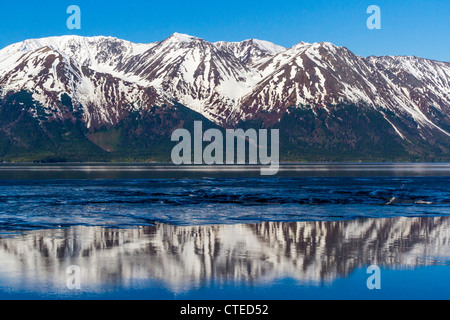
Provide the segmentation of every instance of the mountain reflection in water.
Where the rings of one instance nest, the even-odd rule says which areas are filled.
[[[150,286],[155,282],[161,283],[165,288],[174,293],[202,287],[219,287],[226,284],[251,285],[260,282],[268,283],[280,279],[293,278],[301,285],[321,285],[349,275],[354,269],[374,264],[394,269],[401,269],[440,264],[450,265],[450,217],[409,218],[399,217],[390,219],[364,219],[349,221],[293,222],[289,223],[271,222],[242,225],[180,226],[161,224],[133,229],[116,229],[76,226],[65,229],[37,230],[16,234],[6,233],[0,234],[0,287],[13,289],[20,286],[37,290],[44,284],[60,290],[65,290],[68,266],[77,264],[81,269],[81,283],[84,289],[102,290],[101,288],[128,288],[143,280]]]

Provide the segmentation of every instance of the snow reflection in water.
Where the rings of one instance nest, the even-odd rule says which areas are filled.
[[[164,224],[133,229],[116,229],[76,226],[66,229],[37,230],[18,234],[3,233],[0,237],[0,286],[14,290],[24,287],[35,292],[49,287],[65,291],[67,266],[80,265],[83,290],[100,290],[129,288],[138,285],[151,286],[158,282],[174,293],[202,287],[220,287],[224,285],[252,285],[260,282],[269,283],[278,279],[293,278],[301,285],[318,285],[332,282],[338,278],[347,276],[356,268],[374,264],[395,269],[400,269],[439,264],[450,265],[450,217],[416,218],[399,217],[390,219],[365,219],[350,221],[295,222],[265,222],[257,224],[198,226],[175,226]]]

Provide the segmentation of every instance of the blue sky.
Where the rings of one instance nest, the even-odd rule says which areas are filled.
[[[162,40],[174,32],[185,33],[203,38],[209,41],[239,41],[251,38],[267,40],[283,46],[290,47],[301,41],[310,42],[328,41],[341,46],[345,46],[358,55],[412,55],[439,60],[450,61],[450,0],[393,0],[389,1],[313,0],[309,1],[295,0],[270,1],[266,0],[196,0],[186,1],[174,0],[170,1],[136,0],[86,1],[82,0],[36,1],[16,1],[3,1],[0,16],[0,48],[25,39],[70,34],[89,36],[100,35],[112,36],[136,42],[152,42]],[[369,5],[377,5],[381,8],[382,30],[369,30],[366,26],[368,15],[366,11]],[[72,4],[81,7],[81,30],[67,30],[66,21],[69,16],[66,12],[67,7]]]

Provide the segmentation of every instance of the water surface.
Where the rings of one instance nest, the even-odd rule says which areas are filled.
[[[450,256],[450,164],[317,164],[283,165],[276,177],[260,177],[258,167],[177,167],[165,165],[102,165],[98,164],[30,165],[0,165],[0,299],[24,298],[77,299],[81,298],[144,299],[403,299],[450,298],[449,268]],[[367,268],[377,264],[382,270],[382,290],[367,289]],[[69,290],[67,286],[67,268],[74,265],[81,269],[81,290]]]
[[[387,219],[367,219],[352,221],[301,222],[266,222],[255,224],[200,226],[176,226],[163,224],[127,230],[96,227],[72,227],[67,229],[39,230],[0,236],[0,297],[77,298],[202,299],[255,299],[368,298],[450,298],[450,280],[448,273],[450,262],[450,217],[432,218],[400,218]],[[367,267],[374,264],[381,267],[382,290],[376,292],[367,289]],[[67,268],[73,265],[79,266],[81,271],[81,290],[67,289]]]

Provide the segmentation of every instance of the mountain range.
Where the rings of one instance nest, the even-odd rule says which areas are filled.
[[[204,121],[204,127],[231,128],[274,128],[280,130],[281,161],[450,161],[450,63],[409,56],[360,57],[347,49],[326,42],[312,43],[301,42],[291,48],[285,48],[266,41],[252,39],[239,42],[209,42],[196,37],[176,33],[162,41],[145,45],[109,37],[65,36],[26,40],[0,50],[0,160],[13,161],[168,161],[173,144],[170,140],[171,132],[178,127],[191,128],[195,120]]]

